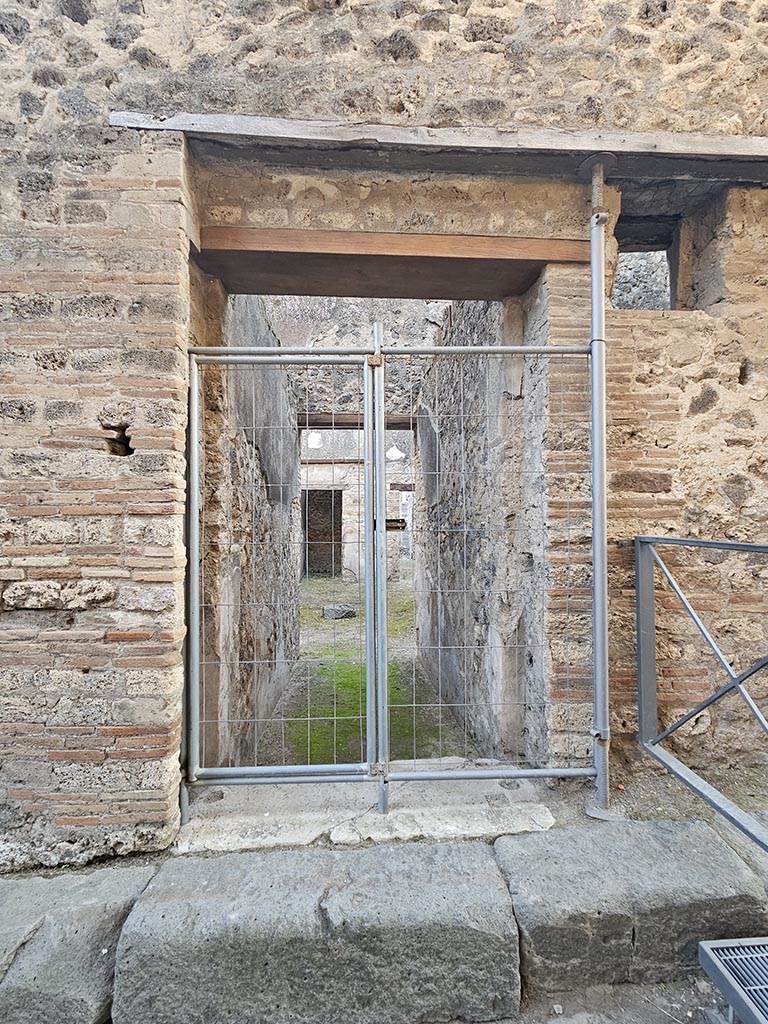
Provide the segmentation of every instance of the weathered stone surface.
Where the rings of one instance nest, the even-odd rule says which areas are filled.
[[[182,1004],[186,1024],[313,1022],[343,1021],[347,1024],[411,1024],[416,1020],[489,1020],[514,1015],[519,1003],[517,932],[508,893],[489,848],[478,844],[436,844],[341,852],[324,850],[227,855],[214,859],[185,858],[165,863],[127,920],[119,945],[113,1013],[114,1024],[176,1024]]]
[[[279,367],[261,367],[259,373],[245,376],[225,367],[210,364],[201,368],[202,430],[205,455],[201,482],[203,497],[201,519],[203,574],[208,608],[201,627],[200,641],[206,653],[205,686],[210,712],[201,732],[206,765],[252,763],[256,755],[257,722],[268,719],[290,686],[298,645],[298,610],[296,536],[301,518],[297,414],[286,374]],[[250,296],[225,297],[219,287],[197,275],[192,304],[192,329],[198,345],[277,346],[278,340],[265,322],[261,302]]]
[[[0,925],[0,1019],[11,1024],[102,1024],[109,1016],[116,948],[121,928],[134,903],[155,872],[154,867],[109,867],[87,872],[43,877],[6,878],[0,881],[0,903],[3,909]]]
[[[617,821],[590,827],[575,827],[558,830],[555,839],[542,833],[499,839],[495,845],[496,857],[509,885],[519,929],[527,983],[548,993],[577,987],[588,977],[590,984],[663,981],[679,977],[696,962],[697,943],[702,940],[764,934],[768,924],[765,889],[757,875],[703,822],[637,822]]]
[[[356,617],[357,611],[353,606],[344,604],[323,605],[322,614],[323,618],[328,619],[347,619]]]
[[[619,255],[611,296],[612,305],[616,309],[670,309],[670,269],[667,253],[663,251],[651,251],[649,252],[624,252]]]

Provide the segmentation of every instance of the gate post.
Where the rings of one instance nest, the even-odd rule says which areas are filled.
[[[377,719],[378,754],[377,759],[377,772],[379,776],[379,811],[386,814],[388,808],[388,773],[389,751],[387,619],[387,551],[386,520],[387,510],[385,442],[386,421],[385,410],[385,368],[382,347],[383,327],[379,321],[373,324],[374,353],[369,359],[373,380],[374,424],[374,449],[375,455],[373,467],[375,503],[374,501],[375,621]]]
[[[605,264],[605,225],[609,214],[603,207],[604,165],[599,158],[592,167],[592,209],[590,224],[591,322],[590,368],[591,378],[592,547],[593,585],[593,753],[596,772],[597,801],[600,807],[607,808],[609,800],[609,759],[610,735],[608,666],[607,509],[606,424]]]

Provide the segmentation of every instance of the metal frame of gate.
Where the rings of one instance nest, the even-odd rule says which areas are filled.
[[[727,797],[703,777],[662,746],[663,742],[692,720],[730,694],[739,694],[764,733],[768,734],[768,721],[747,688],[748,680],[768,667],[768,656],[761,657],[741,672],[735,670],[657,549],[665,547],[683,549],[768,555],[768,546],[730,541],[711,541],[692,538],[657,537],[640,536],[635,538],[636,612],[638,695],[638,741],[644,750],[743,833],[768,853],[768,829],[765,824]],[[660,573],[719,665],[726,682],[664,728],[660,728],[657,689],[655,570]]]
[[[591,260],[591,341],[587,344],[547,346],[505,345],[395,347],[382,344],[382,325],[374,325],[372,344],[355,348],[312,349],[238,348],[192,348],[189,357],[188,497],[187,520],[188,574],[188,614],[185,755],[187,785],[337,782],[379,782],[379,809],[387,810],[387,783],[396,781],[476,779],[594,778],[598,806],[607,807],[609,742],[608,679],[605,325],[605,226],[608,214],[603,208],[603,168],[598,159],[592,169]],[[386,538],[385,445],[374,441],[385,433],[385,360],[388,355],[442,356],[455,355],[579,356],[590,361],[592,562],[592,764],[584,767],[489,767],[461,769],[389,771],[386,626],[387,606],[386,571]],[[347,764],[265,765],[230,767],[202,767],[200,761],[200,457],[201,423],[199,366],[214,363],[234,365],[336,365],[363,368],[364,518],[374,529],[365,529],[365,572],[366,762]]]

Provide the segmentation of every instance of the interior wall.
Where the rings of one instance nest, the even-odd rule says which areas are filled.
[[[589,393],[587,363],[537,357],[491,358],[436,357],[425,375],[418,421],[415,506],[418,637],[425,673],[442,687],[444,701],[469,705],[459,711],[482,756],[515,758],[532,765],[584,763],[590,754],[591,648],[590,584]],[[542,345],[573,341],[588,323],[589,275],[563,267],[548,267],[534,287],[521,300],[502,303],[453,303],[443,342],[456,345],[495,343]]]
[[[206,766],[252,763],[262,720],[270,716],[291,683],[291,665],[298,648],[298,595],[296,533],[300,510],[297,404],[285,370],[267,365],[242,370],[210,363],[202,371],[202,594],[203,708],[202,756]],[[227,297],[218,283],[193,270],[192,330],[197,345],[278,345],[278,341],[267,328],[256,296]]]

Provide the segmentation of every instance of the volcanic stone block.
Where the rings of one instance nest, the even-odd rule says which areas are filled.
[[[357,612],[354,606],[346,604],[332,604],[328,605],[324,605],[322,609],[322,617],[326,619],[348,619],[357,617]]]
[[[108,867],[93,871],[60,873],[54,877],[5,877],[0,884],[0,1020],[15,1024],[102,1024],[109,1016],[116,949],[121,928],[133,904],[154,873],[154,867]]]
[[[667,981],[680,976],[695,963],[699,940],[764,935],[768,926],[765,889],[758,877],[709,826],[701,822],[616,822],[560,829],[551,832],[500,838],[495,845],[496,857],[508,883],[519,928],[526,983],[550,993],[588,984]]]
[[[509,894],[489,848],[477,843],[377,847],[359,851],[312,850],[230,854],[213,859],[179,858],[165,863],[126,922],[119,948],[113,1014],[114,1024],[177,1024],[182,1014],[185,1024],[254,1024],[268,1020],[272,1024],[410,1024],[417,1020],[488,1020],[514,1015],[519,1005],[518,937]]]

